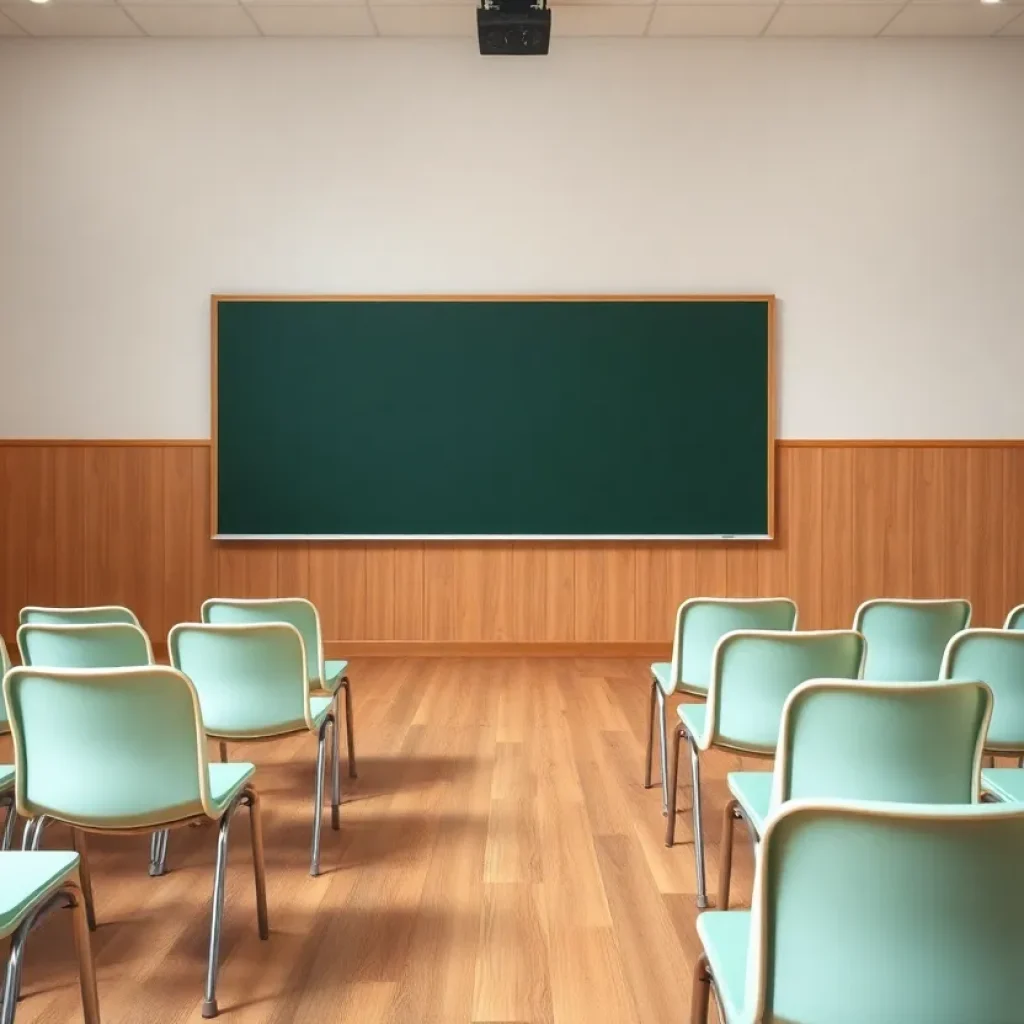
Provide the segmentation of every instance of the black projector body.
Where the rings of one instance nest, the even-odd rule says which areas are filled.
[[[485,55],[546,55],[549,51],[551,24],[551,12],[542,0],[540,6],[529,0],[489,0],[488,5],[477,9],[477,19],[480,54]]]

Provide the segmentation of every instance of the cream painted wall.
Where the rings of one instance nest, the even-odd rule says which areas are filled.
[[[245,42],[16,42],[0,44],[0,436],[107,437],[202,437],[208,435],[208,298],[211,291],[390,292],[775,292],[780,298],[780,429],[788,437],[1024,437],[1024,41],[714,42],[560,40],[549,59],[481,60],[470,41],[262,41]]]

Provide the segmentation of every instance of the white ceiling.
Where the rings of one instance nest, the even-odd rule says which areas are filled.
[[[0,36],[101,37],[387,36],[391,37],[476,36],[474,0],[243,0],[55,0],[42,6],[26,0],[0,0]],[[664,0],[552,0],[554,36],[670,37],[675,36],[734,37],[1009,36],[1024,37],[1024,0],[987,4],[973,0]]]

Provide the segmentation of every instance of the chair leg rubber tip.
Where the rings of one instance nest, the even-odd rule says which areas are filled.
[[[148,873],[150,877],[160,877],[163,873],[158,865],[151,864],[148,869]]]
[[[218,1010],[217,1001],[215,1000],[203,1000],[201,1014],[204,1019],[209,1019],[217,1017],[219,1012]]]
[[[708,901],[706,897],[702,897],[698,896],[696,902],[697,908],[703,910],[708,908]]]
[[[349,770],[349,777],[353,779],[357,779],[358,777],[356,769],[352,766]]]
[[[336,831],[340,830],[340,814],[339,809],[335,807],[332,810],[331,824],[332,830]]]
[[[309,875],[314,878],[319,877],[320,873],[319,866],[311,867]]]

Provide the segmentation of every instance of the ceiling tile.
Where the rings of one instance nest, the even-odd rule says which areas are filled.
[[[999,34],[1002,36],[1024,36],[1024,10],[1003,28]]]
[[[310,8],[344,6],[365,6],[366,0],[241,0],[244,6],[249,7],[258,6],[289,7],[293,6],[305,8]]]
[[[1014,18],[1019,9],[1001,4],[973,4],[967,5],[912,2],[889,24],[882,34],[888,36],[983,36],[992,35]]]
[[[182,8],[186,9],[198,6],[206,7],[211,6],[237,8],[240,0],[117,0],[124,8],[147,7],[154,6],[168,8]],[[55,2],[66,2],[66,0],[55,0]]]
[[[379,33],[384,36],[449,36],[476,37],[476,15],[474,6],[449,4],[444,6],[400,6],[389,4],[374,7],[372,15]]]
[[[143,34],[122,9],[113,6],[69,4],[42,5],[35,4],[20,6],[5,6],[2,12],[32,36],[89,36],[98,37],[137,36]]]
[[[202,4],[133,4],[125,7],[131,17],[147,35],[170,37],[231,37],[260,35],[256,25],[241,6]]]
[[[775,5],[743,5],[739,4],[656,6],[647,33],[652,36],[757,36],[762,32],[776,10]]]
[[[830,3],[821,5],[802,4],[798,5],[783,4],[771,22],[765,34],[771,36],[829,37],[839,36],[854,37],[876,36],[903,7],[901,3]]]
[[[624,37],[644,35],[651,18],[652,10],[651,6],[567,5],[563,3],[552,7],[552,35],[562,37],[602,37],[607,36]]]
[[[117,0],[54,0],[46,6],[59,8],[71,5],[98,6],[117,6]],[[11,7],[17,8],[24,7],[35,7],[40,5],[30,0],[3,0],[3,5],[4,9]]]
[[[0,12],[0,37],[19,36],[24,35],[24,31],[12,21]]]
[[[477,5],[477,0],[367,0],[374,9],[385,6],[412,7],[424,6],[436,8],[442,7],[468,8],[474,11]]]
[[[305,6],[294,4],[276,5],[259,3],[247,5],[248,11],[264,34],[282,36],[361,36],[376,35],[376,30],[366,6],[321,5]]]

